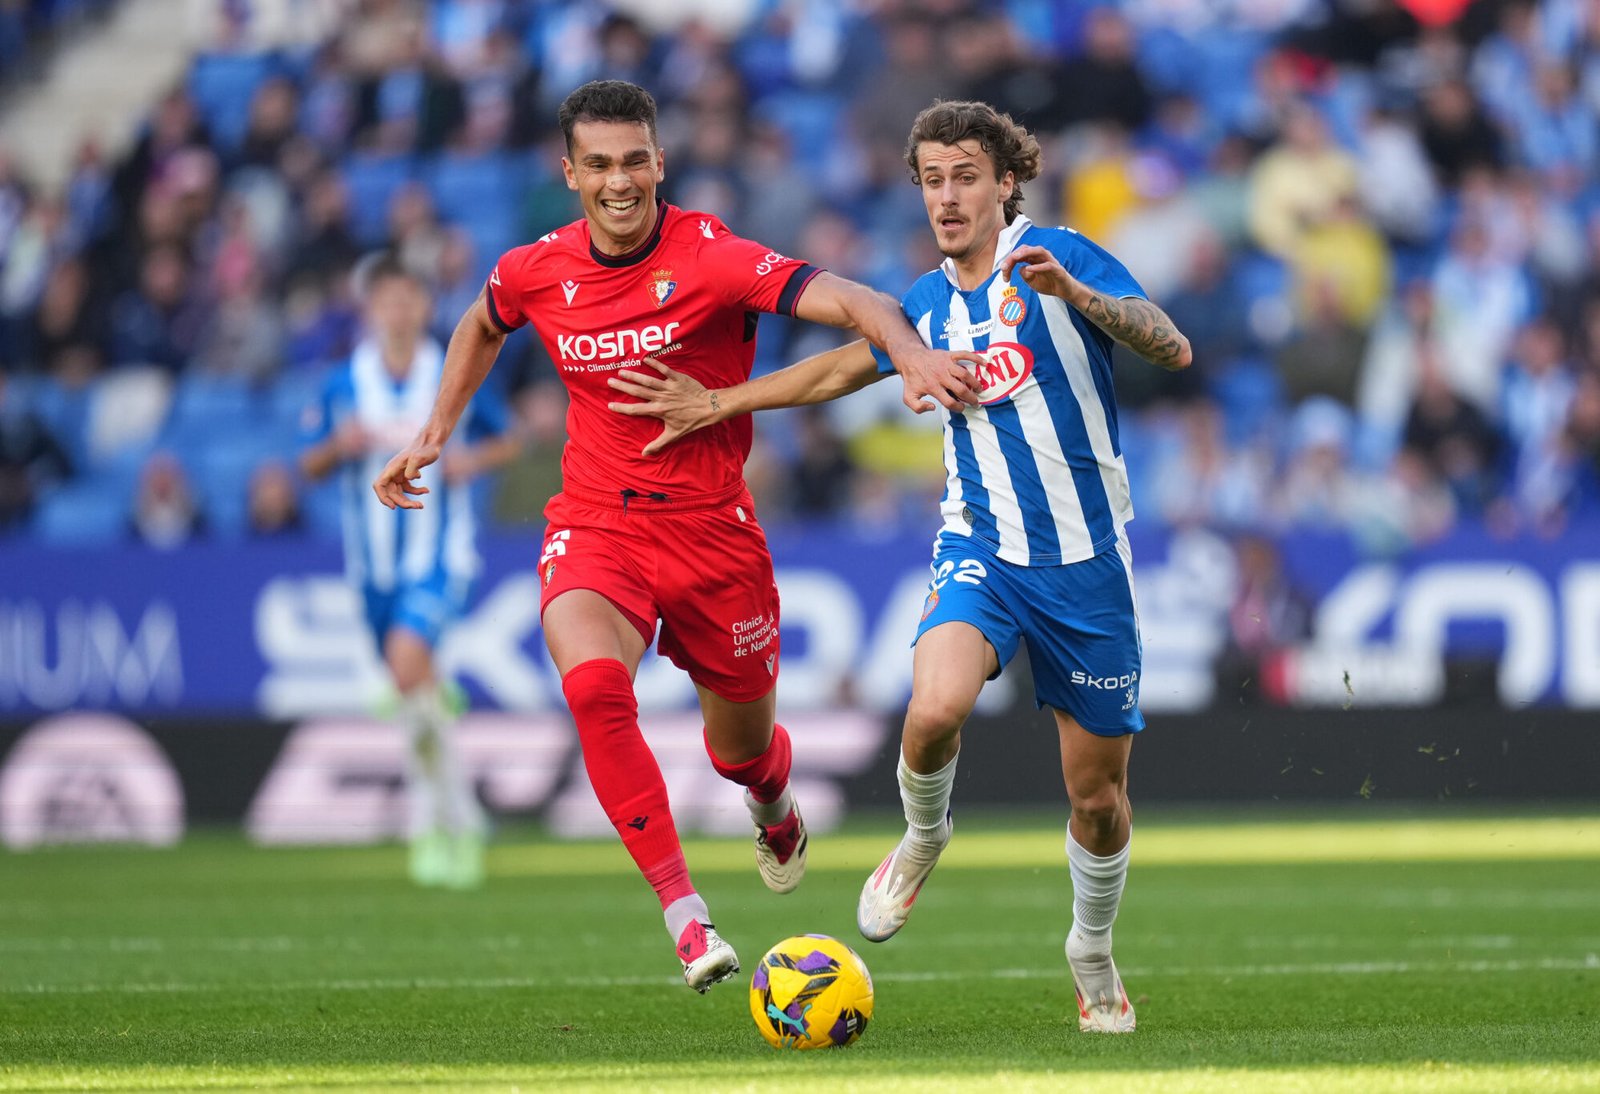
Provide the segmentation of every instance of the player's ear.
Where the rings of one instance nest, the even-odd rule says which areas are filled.
[[[562,165],[567,187],[570,190],[576,191],[578,186],[573,165],[568,157],[562,157]]]
[[[1000,188],[1000,199],[1002,203],[1009,200],[1012,196],[1015,190],[1015,176],[1014,172],[1008,170],[1001,179]]]
[[[655,180],[658,184],[663,181],[665,176],[664,169],[664,150],[657,147],[656,154],[656,161]]]

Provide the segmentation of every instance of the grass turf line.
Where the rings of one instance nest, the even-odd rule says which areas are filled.
[[[1070,895],[1057,832],[971,830],[986,854],[946,857],[901,939],[859,948],[878,977],[878,1016],[861,1043],[845,1053],[776,1054],[756,1038],[737,982],[698,998],[674,982],[671,950],[647,891],[628,866],[557,873],[503,871],[515,862],[622,856],[613,845],[535,843],[495,848],[491,887],[477,894],[418,893],[403,883],[398,849],[261,851],[215,836],[163,853],[76,849],[0,858],[0,1089],[383,1086],[782,1089],[827,1085],[879,1089],[1052,1088],[1101,1076],[1130,1089],[1579,1089],[1600,1087],[1600,923],[1600,873],[1582,851],[1596,820],[1472,819],[1444,834],[1485,850],[1478,861],[1428,852],[1440,839],[1434,822],[1385,821],[1378,825],[1141,826],[1136,842],[1170,850],[1136,862],[1118,931],[1118,960],[1139,1003],[1141,1030],[1131,1038],[1083,1037],[1070,1026],[1071,988],[1060,953]],[[689,853],[714,912],[750,967],[767,942],[812,929],[850,939],[861,864],[841,865],[824,849],[871,843],[870,869],[887,834],[817,838],[811,874],[799,892],[780,899],[760,888],[746,842],[694,842]],[[1504,860],[1495,839],[1549,845],[1572,832],[1562,857]],[[1422,861],[1358,861],[1363,847],[1422,846]],[[1222,844],[1235,849],[1232,864],[1195,865]],[[1296,861],[1297,846],[1321,847],[1328,860]]]

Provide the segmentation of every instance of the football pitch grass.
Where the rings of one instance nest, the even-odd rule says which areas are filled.
[[[231,835],[203,834],[172,850],[74,849],[0,855],[0,1090],[232,1088],[674,1090],[1600,1091],[1600,817],[1446,815],[1217,822],[1140,813],[1130,880],[1116,934],[1118,960],[1138,1011],[1139,1031],[1123,1038],[1079,1033],[1062,947],[1071,896],[1057,817],[966,815],[905,932],[885,945],[862,942],[852,926],[858,886],[895,838],[886,820],[814,838],[809,874],[798,892],[781,898],[762,889],[747,841],[691,841],[687,851],[701,889],[749,973],[767,945],[796,932],[834,933],[862,953],[876,979],[876,1015],[860,1042],[847,1050],[795,1053],[769,1049],[749,1018],[746,974],[700,998],[684,986],[653,900],[617,843],[558,843],[523,832],[495,844],[487,888],[469,894],[416,891],[403,880],[400,848],[260,850]]]

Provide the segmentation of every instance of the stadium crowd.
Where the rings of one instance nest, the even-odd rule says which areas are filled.
[[[938,260],[901,151],[911,117],[935,97],[988,99],[1040,134],[1055,172],[1028,187],[1027,214],[1074,227],[1116,252],[1192,340],[1196,368],[1175,378],[1128,358],[1118,369],[1121,427],[1141,522],[1270,532],[1303,527],[1348,532],[1370,551],[1398,551],[1467,522],[1552,535],[1600,504],[1600,4],[1578,1],[1131,0],[1116,6],[1076,0],[762,0],[736,30],[694,20],[657,32],[621,8],[548,0],[351,0],[325,40],[285,46],[253,37],[247,20],[221,19],[181,85],[154,106],[136,147],[112,158],[87,134],[64,189],[35,189],[0,153],[0,530],[56,544],[335,534],[332,498],[293,476],[301,413],[356,333],[350,273],[365,253],[388,247],[433,286],[441,341],[480,288],[497,254],[580,215],[561,177],[555,104],[584,79],[618,76],[651,87],[660,103],[668,201],[718,213],[735,231],[896,295]],[[865,524],[924,523],[942,481],[937,423],[904,413],[897,384],[886,384],[832,406],[771,415],[758,432],[749,477],[771,520],[838,515]],[[564,395],[534,339],[519,334],[495,373],[517,406],[528,449],[499,482],[492,504],[500,521],[532,522],[557,481]],[[764,317],[758,372],[824,347],[834,334]]]

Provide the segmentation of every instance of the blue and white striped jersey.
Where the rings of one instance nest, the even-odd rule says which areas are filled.
[[[1020,214],[998,237],[995,272],[972,293],[959,290],[952,260],[920,278],[902,298],[902,310],[930,348],[985,351],[989,363],[980,370],[982,404],[955,415],[943,409],[947,484],[941,506],[944,533],[978,538],[1005,560],[1022,565],[1053,565],[1086,560],[1113,546],[1124,524],[1133,517],[1127,474],[1119,443],[1109,336],[1060,298],[1036,293],[1015,270],[1009,283],[998,272],[999,261],[1021,244],[1044,246],[1078,281],[1114,297],[1146,297],[1140,285],[1112,255],[1071,229],[1037,227]],[[893,371],[886,354],[875,350],[881,372]]]
[[[358,421],[368,436],[367,454],[341,467],[339,477],[346,572],[352,582],[382,592],[443,576],[452,581],[471,581],[482,566],[475,546],[476,524],[470,487],[446,484],[440,461],[424,469],[419,482],[430,489],[420,510],[390,510],[379,501],[370,485],[393,455],[410,442],[427,419],[438,389],[444,356],[440,345],[428,339],[420,345],[406,378],[397,382],[384,367],[377,345],[367,340],[356,347],[348,364],[331,372],[307,432],[310,442],[326,438],[350,417]],[[475,395],[455,436],[471,441],[505,432],[508,425],[505,403],[486,387]]]

